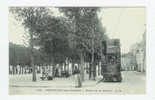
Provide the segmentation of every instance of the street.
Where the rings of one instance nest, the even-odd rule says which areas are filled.
[[[26,95],[31,94],[31,95],[54,94],[95,94],[145,94],[145,85],[146,87],[145,79],[146,81],[145,73],[142,73],[134,71],[123,71],[122,74],[122,78],[123,78],[122,82],[115,83],[109,82],[98,82],[103,78],[101,77],[97,77],[96,80],[88,80],[88,75],[85,75],[85,80],[82,84],[82,88],[75,88],[75,78],[76,77],[72,76],[68,78],[54,78],[54,79],[50,81],[46,80],[42,81],[39,77],[42,75],[37,75],[37,82],[32,82],[32,76],[31,74],[23,75],[9,75],[9,94],[12,95]]]

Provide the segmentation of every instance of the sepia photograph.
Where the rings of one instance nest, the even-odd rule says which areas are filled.
[[[8,85],[8,95],[50,95],[54,94],[58,95],[71,94],[85,95],[98,94],[104,95],[109,94],[113,94],[118,95],[123,94],[129,94],[133,95],[140,94],[146,94],[146,54],[146,7],[8,7],[8,24],[9,48]]]

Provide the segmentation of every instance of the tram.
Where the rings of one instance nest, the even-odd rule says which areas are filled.
[[[102,50],[101,65],[101,69],[103,77],[103,81],[106,82],[120,82],[122,81],[121,70],[121,61],[120,46],[120,40],[118,39],[111,39],[107,41],[103,41],[102,44]]]

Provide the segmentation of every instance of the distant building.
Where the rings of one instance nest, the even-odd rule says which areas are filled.
[[[137,69],[136,67],[137,71],[141,72],[145,72],[146,70],[146,37],[145,39],[146,32],[143,34],[143,38],[141,42],[133,45],[133,48],[132,46],[131,52],[132,52],[136,59]]]
[[[136,69],[136,59],[134,55],[130,52],[131,53],[123,54],[121,57],[121,70],[124,71],[135,71]]]
[[[145,70],[144,65],[144,50],[142,48],[138,48],[136,52],[136,57],[137,67],[137,71],[142,72],[146,71]]]

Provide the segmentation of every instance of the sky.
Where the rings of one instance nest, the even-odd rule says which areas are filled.
[[[146,18],[146,9],[144,8],[102,8],[98,15],[102,23],[102,26],[106,28],[106,33],[110,39],[115,38],[116,38],[120,39],[121,47],[121,52],[123,53],[128,53],[132,45],[141,41],[142,39],[143,34],[145,30]],[[8,18],[8,26],[9,38],[9,42],[12,42],[16,44],[20,44],[22,45],[24,44],[23,40],[23,36],[26,32],[20,22],[17,21],[11,13],[9,13]],[[54,11],[57,16],[58,15],[60,14],[55,8]]]
[[[100,14],[102,18],[102,25],[106,28],[107,32],[106,33],[109,37],[110,38],[119,38],[121,43],[121,52],[125,53],[129,52],[130,49],[132,45],[141,41],[145,30],[146,18],[146,9],[144,8],[109,8],[101,10],[102,14]]]

